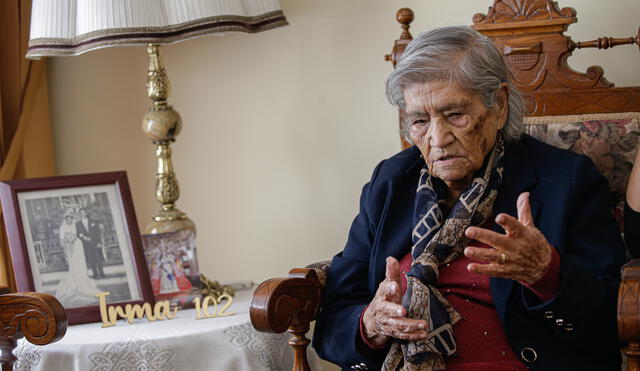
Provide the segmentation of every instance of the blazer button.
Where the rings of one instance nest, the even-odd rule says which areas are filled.
[[[564,320],[560,318],[559,318],[555,320],[555,325],[561,327],[564,325]]]
[[[568,332],[572,331],[573,329],[573,325],[570,323],[568,323],[564,325],[563,329]]]
[[[532,363],[536,361],[538,357],[537,353],[534,348],[528,347],[524,347],[521,351],[520,355],[522,360],[528,363]]]
[[[364,363],[360,363],[356,365],[352,365],[350,368],[354,370],[368,370],[368,368],[366,364]]]
[[[554,312],[550,311],[546,311],[544,312],[544,316],[546,319],[550,319],[554,318],[555,315]]]

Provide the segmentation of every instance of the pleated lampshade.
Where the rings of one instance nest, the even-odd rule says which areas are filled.
[[[209,35],[231,32],[242,32],[253,33],[263,31],[288,24],[277,0],[33,0],[29,47],[27,53],[27,58],[39,58],[45,56],[69,56],[78,55],[96,49],[114,46],[129,46],[153,44],[168,44]]]

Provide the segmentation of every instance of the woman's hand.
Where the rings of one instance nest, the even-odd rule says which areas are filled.
[[[467,257],[480,261],[486,264],[471,263],[466,268],[472,272],[497,277],[508,278],[526,284],[532,284],[542,277],[550,264],[552,253],[552,248],[543,235],[534,225],[529,202],[529,192],[520,194],[517,201],[518,219],[503,213],[499,214],[494,220],[507,231],[504,235],[487,229],[476,227],[470,227],[465,231],[466,236],[493,247],[492,249],[470,246],[465,248],[464,253]]]
[[[386,259],[387,266],[386,267],[385,280],[381,282],[376,293],[374,298],[365,311],[363,319],[364,334],[368,342],[376,346],[382,346],[388,342],[391,337],[395,338],[409,340],[417,340],[426,338],[427,334],[425,329],[426,325],[425,320],[406,319],[406,310],[401,304],[402,298],[400,268],[398,261],[391,256]]]

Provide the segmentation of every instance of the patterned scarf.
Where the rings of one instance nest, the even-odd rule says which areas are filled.
[[[407,274],[407,289],[403,297],[402,304],[407,310],[409,318],[426,320],[427,326],[427,339],[407,342],[395,339],[383,365],[383,370],[411,370],[422,371],[445,370],[444,356],[456,353],[456,344],[453,336],[452,325],[461,319],[460,315],[435,287],[439,273],[439,266],[451,262],[459,256],[470,240],[463,234],[467,227],[482,225],[490,214],[502,181],[504,145],[501,132],[499,132],[493,149],[483,169],[478,172],[472,182],[463,192],[453,205],[447,218],[444,220],[442,208],[447,196],[447,188],[442,180],[432,177],[425,166],[421,172],[415,201],[412,255],[414,260],[411,269]]]

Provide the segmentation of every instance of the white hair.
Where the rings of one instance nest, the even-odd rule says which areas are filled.
[[[405,108],[403,89],[412,84],[438,80],[447,80],[461,88],[476,94],[480,97],[487,108],[493,107],[501,83],[508,84],[508,117],[502,132],[506,142],[517,142],[523,133],[522,119],[525,112],[525,105],[521,94],[512,84],[509,72],[498,50],[489,39],[468,26],[449,26],[431,30],[420,34],[408,44],[395,69],[389,76],[386,82],[386,94],[391,104],[401,109]],[[411,142],[409,135],[410,123],[405,120],[401,123],[401,134],[407,141]]]

